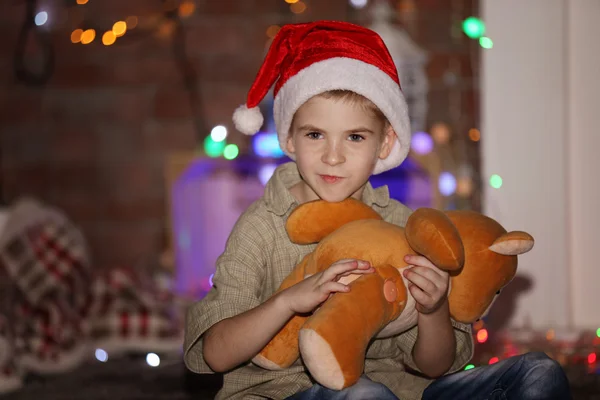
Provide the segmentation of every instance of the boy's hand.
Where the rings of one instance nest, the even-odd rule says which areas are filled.
[[[410,282],[408,288],[416,302],[416,308],[419,313],[428,314],[435,312],[447,299],[449,283],[449,274],[445,271],[439,269],[425,257],[414,255],[406,255],[405,261],[414,266],[403,271],[404,277]]]
[[[327,299],[332,294],[336,292],[348,292],[350,287],[337,281],[342,277],[354,274],[367,274],[376,271],[368,262],[356,260],[340,260],[321,272],[310,276],[282,292],[286,299],[286,302],[290,310],[295,313],[306,313],[311,312]]]

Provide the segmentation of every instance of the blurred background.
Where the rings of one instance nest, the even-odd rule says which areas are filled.
[[[594,151],[600,147],[600,81],[596,76],[600,63],[598,47],[600,4],[597,0],[532,0],[527,2],[477,0],[3,0],[0,5],[0,317],[0,392],[9,398],[50,397],[49,391],[59,398],[213,398],[221,378],[187,375],[180,358],[184,309],[209,291],[215,262],[236,219],[259,196],[276,165],[288,161],[278,147],[272,115],[272,95],[260,105],[267,118],[261,132],[251,138],[236,131],[231,121],[232,111],[242,103],[273,37],[283,24],[327,19],[348,21],[372,28],[382,36],[396,62],[411,116],[413,138],[410,156],[401,167],[374,177],[373,186],[389,185],[391,195],[412,208],[473,209],[497,219],[507,230],[526,230],[536,238],[535,250],[520,257],[519,272],[484,319],[475,324],[476,354],[468,369],[527,351],[543,350],[566,367],[576,398],[600,398],[600,321],[597,258],[591,251],[600,235],[600,163]]]

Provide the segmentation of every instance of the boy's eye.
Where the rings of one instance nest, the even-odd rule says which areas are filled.
[[[364,138],[364,137],[358,134],[351,134],[349,137],[350,140],[352,141],[359,142],[365,139]]]
[[[319,139],[321,137],[321,133],[317,132],[310,132],[306,135],[311,139]]]

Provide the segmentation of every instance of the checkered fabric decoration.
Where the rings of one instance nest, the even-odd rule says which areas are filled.
[[[23,297],[15,304],[14,313],[15,344],[16,350],[19,355],[19,364],[29,372],[43,375],[61,373],[77,367],[88,356],[89,344],[89,335],[86,329],[86,322],[77,311],[63,297],[53,296],[46,299],[43,304],[35,306],[31,304]]]
[[[182,345],[182,319],[178,313],[173,313],[173,295],[163,290],[158,290],[154,282],[144,282],[131,270],[116,268],[102,274],[92,274],[85,241],[80,231],[61,213],[32,200],[22,200],[14,206],[4,229],[0,234],[0,269],[16,294],[0,308],[0,315],[8,302],[10,325],[16,339],[11,344],[15,357],[7,363],[5,376],[19,377],[11,365],[18,366],[23,372],[45,375],[64,372],[76,367],[92,356],[94,348],[101,348],[113,355],[133,351],[156,352],[178,352]]]
[[[32,200],[23,200],[17,204],[9,219],[4,233],[0,238],[0,260],[4,265],[9,276],[30,303],[37,306],[44,297],[59,293],[70,298],[71,302],[77,307],[82,307],[91,277],[85,241],[80,231],[61,213],[56,210],[46,207]]]
[[[159,289],[152,283],[144,285],[136,274],[132,270],[123,268],[114,268],[94,281],[93,290],[93,302],[90,306],[88,313],[94,316],[91,320],[91,335],[96,346],[112,354],[130,351],[144,351],[169,352],[178,351],[182,347],[181,325],[182,318],[173,307],[174,298],[169,292]]]

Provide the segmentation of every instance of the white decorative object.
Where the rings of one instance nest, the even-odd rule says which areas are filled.
[[[403,93],[407,102],[412,132],[417,132],[425,130],[428,105],[427,101],[428,81],[425,69],[425,65],[428,59],[427,53],[419,47],[409,36],[406,31],[393,24],[394,11],[387,0],[379,0],[371,7],[372,24],[368,27],[380,35],[388,48],[397,68]]]

